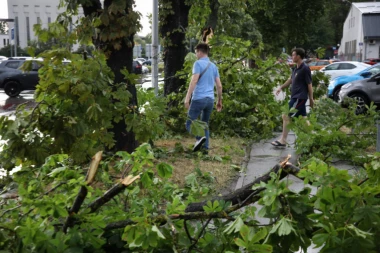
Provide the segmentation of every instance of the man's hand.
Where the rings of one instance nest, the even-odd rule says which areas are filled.
[[[185,101],[184,104],[185,108],[188,109],[189,109],[190,105],[191,104],[187,101]]]
[[[314,101],[312,97],[310,100],[309,98],[310,107],[313,108],[314,106]]]
[[[276,93],[275,91],[276,97],[282,90],[282,88],[280,86],[276,91]]]
[[[217,105],[217,111],[220,112],[221,112],[222,108],[222,100],[218,100]]]

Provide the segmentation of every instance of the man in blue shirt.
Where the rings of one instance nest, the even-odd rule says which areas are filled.
[[[217,95],[217,111],[220,112],[222,108],[222,86],[219,75],[218,69],[215,64],[208,59],[209,47],[207,43],[201,43],[196,46],[195,50],[197,59],[193,66],[192,77],[184,103],[186,109],[188,109],[188,119],[186,123],[186,128],[190,133],[190,124],[201,115],[201,120],[208,124],[214,105],[214,87],[216,83]],[[193,148],[194,152],[199,150],[203,146],[207,153],[209,146],[209,131],[208,127],[205,131],[205,136],[196,136],[196,141]],[[191,104],[189,103],[191,98]]]
[[[286,147],[286,141],[289,131],[287,127],[289,123],[290,118],[295,117],[301,116],[306,117],[306,102],[309,98],[310,107],[313,108],[314,103],[313,96],[312,80],[310,68],[303,62],[305,55],[304,49],[300,48],[296,48],[292,50],[292,59],[296,66],[292,73],[291,77],[282,85],[276,90],[276,96],[285,88],[292,84],[291,89],[291,98],[289,102],[289,109],[294,108],[296,109],[296,112],[289,113],[289,115],[282,115],[283,121],[283,129],[281,138],[271,143],[273,146],[280,147]]]

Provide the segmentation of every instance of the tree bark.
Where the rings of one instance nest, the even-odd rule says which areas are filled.
[[[174,77],[178,71],[182,69],[185,57],[188,52],[185,42],[186,34],[186,30],[188,26],[188,18],[190,6],[186,5],[185,0],[164,0],[165,4],[171,3],[171,11],[165,10],[160,10],[160,13],[165,12],[161,18],[163,24],[160,28],[160,34],[164,41],[163,45],[164,47],[163,57],[164,63],[164,73],[166,78],[164,85],[164,95],[166,96],[174,92],[178,93],[179,89],[186,84],[186,80]],[[172,77],[174,78],[167,78]]]
[[[114,73],[114,83],[126,83],[128,91],[132,94],[130,104],[137,106],[137,95],[135,85],[128,85],[128,83],[121,72],[121,70],[125,68],[132,74],[133,50],[134,42],[133,38],[135,34],[131,34],[123,38],[119,38],[120,47],[118,50],[114,48],[113,43],[115,41],[109,40],[100,42],[100,40],[94,37],[94,44],[100,49],[108,53],[107,65],[111,68]],[[113,122],[113,127],[111,130],[114,134],[115,145],[113,150],[117,151],[122,150],[132,153],[138,145],[133,130],[127,132],[127,125],[124,119],[118,122]],[[82,5],[84,13],[86,17],[95,16],[99,16],[103,10],[101,8],[101,4],[99,0],[91,0],[93,1],[87,2]],[[126,0],[127,2],[125,9],[125,15],[127,15],[132,9],[133,0]],[[116,18],[109,20],[110,24],[107,26],[102,26],[98,29],[108,29],[112,26],[112,22],[118,22]],[[104,9],[107,9],[111,5],[113,0],[104,0]]]

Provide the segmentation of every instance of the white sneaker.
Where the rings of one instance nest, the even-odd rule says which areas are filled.
[[[200,150],[200,149],[205,142],[206,141],[206,137],[202,137],[202,138],[195,142],[193,149],[193,152],[197,152],[196,151]]]

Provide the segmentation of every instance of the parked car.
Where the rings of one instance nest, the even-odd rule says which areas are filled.
[[[38,74],[38,70],[41,66],[40,59],[35,59],[29,58],[22,57],[18,58],[10,58],[1,62],[0,65],[0,88],[3,89],[8,96],[13,97],[18,96],[22,90],[34,90],[39,81]],[[20,68],[27,60],[32,60],[32,67],[30,71],[24,71]]]
[[[336,62],[331,64],[324,67],[320,70],[319,71],[323,72],[328,75],[329,75],[331,80],[332,80],[340,76],[357,74],[358,73],[363,70],[371,66],[371,65],[360,62],[354,61],[343,61],[341,62]]]
[[[339,102],[343,105],[345,105],[347,97],[355,99],[357,103],[356,113],[358,114],[362,113],[366,111],[366,107],[372,102],[376,104],[380,104],[380,73],[369,78],[355,81],[343,85],[339,94]]]
[[[380,63],[363,70],[356,74],[347,76],[341,76],[334,79],[330,81],[328,88],[328,96],[336,101],[338,101],[339,97],[339,93],[341,88],[344,84],[358,80],[361,80],[365,78],[368,78],[379,73],[380,73]]]
[[[316,60],[318,61],[313,61],[308,64],[309,67],[311,71],[315,71],[319,70],[328,65],[335,62],[335,60]]]
[[[142,65],[139,61],[135,60],[133,60],[133,73],[136,74],[142,74]]]
[[[145,62],[147,60],[144,58],[136,58],[135,60],[139,61],[141,63]]]
[[[147,65],[151,66],[152,62],[150,59],[145,61],[144,60],[143,65]]]
[[[4,56],[0,56],[0,63],[5,60],[8,58]]]
[[[364,63],[372,65],[376,65],[374,64],[380,63],[380,58],[368,58],[370,59],[366,59],[364,62]]]

